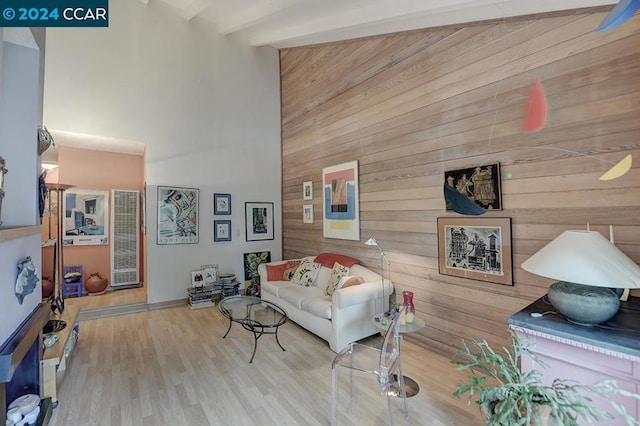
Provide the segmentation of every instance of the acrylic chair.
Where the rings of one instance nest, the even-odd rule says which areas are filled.
[[[350,395],[353,399],[353,371],[377,376],[378,385],[382,394],[386,396],[387,401],[389,426],[393,424],[392,411],[392,398],[396,397],[391,385],[395,384],[398,386],[397,393],[397,398],[402,400],[404,415],[408,418],[408,409],[400,359],[400,321],[395,317],[387,331],[381,349],[356,343],[351,343],[336,356],[332,363],[332,378],[331,425],[336,426],[337,396],[337,371],[339,367],[349,369],[350,377]]]

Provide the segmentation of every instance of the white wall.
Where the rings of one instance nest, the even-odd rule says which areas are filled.
[[[110,27],[103,29],[48,29],[44,105],[45,124],[52,129],[138,141],[146,143],[147,221],[147,291],[149,304],[185,298],[190,281],[190,271],[205,263],[218,263],[222,269],[242,275],[242,252],[270,250],[274,259],[281,258],[281,189],[279,73],[277,50],[270,48],[251,48],[247,41],[219,35],[213,25],[200,19],[185,22],[178,11],[160,2],[150,2],[147,6],[138,1],[110,0]],[[156,246],[156,208],[157,184],[200,188],[200,244]],[[275,201],[275,241],[244,243],[244,201]],[[213,244],[213,192],[232,193],[233,231],[242,230],[242,236],[234,233],[232,242]]]
[[[41,121],[40,102],[42,91],[40,52],[36,49],[8,42],[6,40],[23,40],[34,46],[36,45],[30,31],[24,28],[5,28],[0,35],[0,154],[6,161],[9,172],[5,177],[4,189],[6,193],[2,206],[1,218],[4,226],[22,226],[39,224],[37,205],[37,188],[38,164],[36,130]],[[30,236],[0,242],[0,345],[4,342],[23,321],[30,314],[37,308],[41,301],[41,281],[31,294],[27,294],[21,305],[15,295],[15,284],[18,272],[17,264],[29,255],[35,265],[40,265],[41,261],[40,233]]]

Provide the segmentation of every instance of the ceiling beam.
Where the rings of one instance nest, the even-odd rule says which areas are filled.
[[[220,34],[225,35],[242,30],[268,20],[280,13],[297,5],[302,3],[304,0],[273,0],[264,3],[260,2],[258,6],[247,9],[240,9],[238,13],[229,14],[219,21],[218,25]]]
[[[293,26],[278,25],[264,31],[252,33],[251,46],[270,46],[282,48],[321,43],[393,32],[455,24],[490,19],[503,18],[559,10],[598,6],[615,2],[615,0],[540,0],[533,2],[523,2],[519,0],[446,0],[435,2],[429,2],[421,0],[407,0],[403,2],[370,2],[367,6],[355,7],[350,10],[342,10],[337,14],[312,17],[304,21],[298,20]]]
[[[189,21],[208,8],[212,4],[212,0],[194,0],[185,7],[183,11],[183,18],[188,21]]]

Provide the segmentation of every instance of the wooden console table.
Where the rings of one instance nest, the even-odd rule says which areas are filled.
[[[79,311],[79,305],[71,305],[66,307],[62,315],[58,319],[64,321],[68,324],[62,331],[58,332],[59,338],[58,342],[51,347],[45,350],[41,360],[42,372],[42,386],[41,397],[51,397],[54,409],[58,405],[57,390],[61,383],[70,361],[74,350],[77,337],[73,332]]]

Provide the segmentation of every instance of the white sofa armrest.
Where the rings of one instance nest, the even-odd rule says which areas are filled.
[[[343,308],[372,301],[383,297],[383,292],[382,283],[379,281],[370,281],[358,285],[337,289],[333,294],[332,303],[338,308]],[[389,296],[393,291],[393,285],[387,280],[385,280],[384,296]]]

